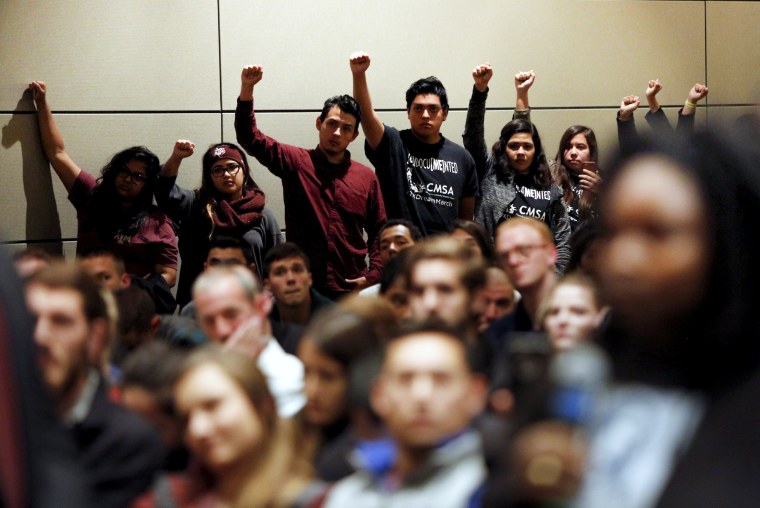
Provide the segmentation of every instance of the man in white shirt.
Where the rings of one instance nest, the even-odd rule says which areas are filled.
[[[302,363],[294,356],[286,353],[274,338],[268,316],[272,308],[272,297],[264,291],[260,283],[249,269],[239,266],[215,266],[207,269],[195,281],[192,292],[197,312],[198,324],[211,342],[215,342],[256,359],[257,365],[267,378],[270,390],[276,399],[280,416],[291,417],[302,408],[305,402],[303,391],[304,372]]]

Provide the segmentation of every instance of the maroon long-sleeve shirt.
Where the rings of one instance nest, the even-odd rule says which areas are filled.
[[[331,164],[319,148],[305,149],[281,143],[261,132],[256,125],[253,101],[238,101],[235,118],[235,126],[238,143],[273,174],[281,179],[283,188],[287,240],[297,243],[309,255],[314,286],[319,291],[329,295],[335,295],[351,291],[354,287],[345,281],[365,276],[369,284],[379,283],[382,264],[380,260],[378,232],[387,219],[378,180],[370,168],[352,160],[349,151],[341,164]],[[369,268],[364,259],[369,251]]]

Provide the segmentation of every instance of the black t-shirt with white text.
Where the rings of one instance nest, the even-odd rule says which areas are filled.
[[[459,201],[464,198],[477,196],[478,183],[474,159],[464,148],[441,136],[441,140],[435,144],[428,144],[417,139],[410,129],[400,131],[386,125],[384,135],[376,150],[372,150],[365,143],[365,153],[374,166],[382,191],[388,218],[404,218],[410,220],[418,226],[424,235],[447,232],[453,222],[459,218]]]
[[[551,192],[548,186],[544,188],[537,186],[532,175],[515,174],[514,179],[514,183],[516,190],[516,197],[507,209],[502,221],[514,217],[528,217],[547,222],[547,215],[551,198]]]

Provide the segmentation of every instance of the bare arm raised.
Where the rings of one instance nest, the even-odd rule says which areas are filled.
[[[663,87],[663,86],[659,79],[649,80],[645,93],[651,114],[657,112],[661,107],[658,100],[657,100],[656,96]]]
[[[694,115],[696,111],[696,107],[699,101],[703,99],[707,95],[709,91],[707,86],[696,83],[689,91],[685,105],[682,111],[682,115],[685,116]]]
[[[41,81],[35,81],[29,84],[37,110],[38,122],[43,149],[47,158],[66,189],[70,191],[82,170],[70,157],[65,148],[63,138],[58,130],[46,97],[46,84]]]
[[[159,175],[163,177],[176,177],[179,171],[180,165],[183,159],[192,156],[194,152],[195,146],[191,141],[185,140],[178,140],[175,144],[171,155],[170,156],[161,168]]]
[[[528,94],[529,89],[533,84],[536,76],[534,71],[532,70],[517,73],[514,78],[516,93],[516,111],[524,111],[530,109]]]
[[[382,139],[384,132],[384,125],[375,111],[373,107],[366,79],[366,72],[369,67],[371,62],[370,57],[367,53],[361,52],[354,52],[350,58],[350,67],[353,78],[353,94],[360,107],[362,119],[361,123],[364,130],[366,140],[372,150],[376,149]]]

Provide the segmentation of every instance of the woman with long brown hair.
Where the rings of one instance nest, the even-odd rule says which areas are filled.
[[[311,497],[318,497],[320,490],[313,488],[310,464],[296,450],[292,422],[278,418],[275,402],[263,375],[249,358],[217,347],[209,347],[195,352],[187,360],[174,388],[175,402],[178,414],[184,424],[186,442],[197,462],[195,471],[191,471],[187,507],[231,507],[235,508],[307,506]]]

